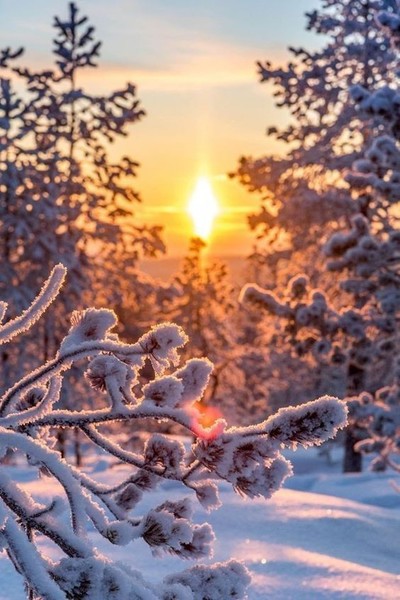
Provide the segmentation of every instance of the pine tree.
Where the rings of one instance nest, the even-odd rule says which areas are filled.
[[[311,361],[316,393],[335,391],[337,395],[355,394],[365,389],[367,382],[367,374],[375,358],[375,346],[370,330],[374,322],[362,311],[349,306],[338,311],[330,304],[326,294],[317,289],[310,289],[309,282],[306,276],[300,275],[290,281],[282,298],[278,298],[275,294],[254,284],[246,284],[241,293],[241,301],[257,306],[282,324],[279,336],[282,342],[287,345],[286,353],[289,354],[291,349],[300,357],[307,357]],[[359,435],[364,435],[353,420],[346,431],[343,465],[344,472],[360,472],[362,467],[361,455],[354,451],[354,444],[360,440]]]
[[[249,218],[250,224],[259,234],[258,251],[273,271],[277,262],[290,257],[298,250],[302,261],[301,270],[305,269],[304,251],[319,239],[321,227],[328,233],[328,224],[343,223],[343,219],[358,211],[358,205],[350,195],[348,184],[343,179],[342,174],[360,155],[363,145],[380,126],[372,114],[369,119],[361,119],[354,103],[348,101],[348,90],[357,83],[369,89],[394,79],[396,60],[389,42],[375,20],[376,9],[385,8],[390,15],[396,12],[396,0],[321,0],[321,9],[306,13],[307,21],[306,29],[324,37],[324,47],[313,52],[302,48],[289,48],[292,57],[287,66],[274,68],[269,62],[258,64],[261,81],[272,84],[277,106],[289,111],[291,118],[289,124],[281,129],[270,127],[267,133],[284,144],[287,150],[284,156],[247,157],[241,159],[236,175],[249,190],[261,194],[261,210]],[[311,265],[315,260],[315,254],[308,266],[312,276]]]
[[[243,345],[239,331],[237,292],[231,282],[227,266],[221,261],[208,259],[206,242],[199,238],[191,238],[187,255],[184,257],[180,271],[174,277],[172,283],[173,295],[162,305],[162,314],[180,325],[187,333],[190,339],[190,344],[187,349],[188,355],[198,357],[208,357],[214,366],[209,385],[201,404],[205,411],[204,419],[213,419],[220,410],[231,420],[242,423],[259,415],[260,410],[246,378],[251,369],[246,367],[246,359],[253,361],[248,351],[250,346]]]
[[[328,43],[320,50],[311,53],[303,49],[289,49],[295,59],[282,69],[260,64],[262,80],[272,82],[276,90],[278,105],[289,109],[294,120],[281,131],[271,127],[269,133],[288,145],[288,154],[282,158],[268,157],[258,160],[243,160],[238,173],[248,188],[263,192],[265,203],[260,213],[250,218],[251,227],[261,230],[260,238],[266,240],[271,255],[264,259],[272,275],[283,270],[283,278],[289,279],[287,271],[296,272],[297,260],[323,291],[304,289],[302,298],[291,297],[291,283],[299,279],[293,278],[286,289],[274,292],[281,282],[277,277],[267,284],[274,291],[265,290],[265,277],[260,286],[248,286],[243,297],[263,305],[269,313],[278,316],[283,323],[288,346],[313,357],[318,372],[326,379],[333,364],[340,364],[344,393],[352,396],[380,386],[388,368],[388,349],[391,345],[394,330],[393,309],[397,296],[395,291],[396,233],[393,229],[393,207],[398,197],[398,152],[395,142],[388,137],[387,120],[392,118],[395,93],[391,86],[398,53],[380,26],[397,28],[397,2],[327,0],[322,3],[322,9],[308,14],[308,29],[329,36]],[[364,435],[353,418],[352,425],[347,429],[344,471],[361,470],[361,455],[354,452],[353,445]],[[326,277],[321,259],[321,243],[327,240],[336,229],[347,228],[352,223],[350,232],[334,234],[325,245],[324,251],[330,258],[328,269],[342,272],[342,291],[339,296]],[[310,261],[310,244],[319,258]],[[290,269],[283,268],[290,258]],[[377,9],[384,9],[377,18]]]
[[[370,463],[371,471],[385,471],[388,467],[400,473],[400,463],[398,459],[400,451],[400,365],[397,359],[392,372],[392,384],[380,388],[373,394],[366,392],[347,399],[349,410],[349,420],[362,430],[364,436],[355,444],[355,450],[364,455],[376,455]]]
[[[67,288],[58,307],[66,314],[75,306],[80,307],[94,301],[99,291],[124,289],[123,283],[129,275],[135,276],[135,262],[141,253],[153,254],[162,247],[158,227],[150,228],[138,226],[133,207],[140,199],[133,186],[137,163],[127,156],[115,163],[108,157],[108,145],[118,137],[128,135],[129,127],[145,115],[136,96],[135,86],[129,83],[123,88],[103,96],[90,94],[81,87],[81,74],[97,66],[101,43],[95,39],[94,28],[80,12],[74,3],[70,3],[67,19],[55,18],[54,54],[57,62],[53,68],[36,71],[18,65],[23,49],[14,52],[7,48],[1,54],[0,65],[3,73],[0,83],[0,168],[2,185],[0,192],[1,254],[5,268],[0,283],[0,292],[15,313],[25,308],[32,299],[32,291],[38,287],[53,264],[60,259],[68,266],[70,275]],[[49,316],[41,323],[42,356],[46,359],[55,349],[63,333],[56,330],[60,321]],[[19,284],[15,292],[10,284]],[[32,360],[29,345],[25,348]]]
[[[372,464],[373,468],[380,469],[391,463],[390,452],[396,452],[399,423],[396,415],[399,407],[398,384],[399,377],[397,357],[399,348],[400,282],[400,233],[398,227],[398,213],[400,185],[400,131],[399,90],[387,82],[383,82],[377,89],[357,85],[352,87],[351,92],[361,117],[367,120],[372,117],[380,123],[381,132],[366,144],[363,157],[355,162],[347,177],[355,192],[363,201],[360,207],[360,214],[353,218],[351,229],[334,235],[326,244],[325,252],[330,259],[327,267],[341,274],[341,286],[353,297],[353,301],[368,317],[368,326],[373,335],[373,342],[370,349],[374,362],[374,372],[380,362],[380,380],[373,386],[368,382],[366,369],[362,374],[359,385],[349,399],[350,421],[369,439],[358,441],[355,448],[364,453],[368,451],[379,452],[379,457]],[[398,31],[400,14],[399,9],[397,13],[383,11],[377,14],[377,22],[389,37],[395,53],[399,57]]]

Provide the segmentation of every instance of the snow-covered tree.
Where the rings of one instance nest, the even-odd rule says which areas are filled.
[[[281,156],[247,157],[241,159],[236,175],[249,190],[261,194],[261,210],[249,218],[250,225],[258,234],[256,255],[263,257],[272,270],[277,262],[300,250],[303,270],[305,262],[316,262],[303,254],[320,238],[321,227],[327,232],[327,224],[336,223],[358,209],[349,192],[349,187],[342,177],[343,169],[349,168],[359,155],[363,143],[378,126],[373,115],[367,120],[361,118],[354,104],[347,99],[350,87],[359,84],[369,89],[395,79],[395,55],[388,40],[375,20],[376,10],[384,8],[388,14],[395,15],[397,8],[396,0],[320,0],[321,8],[307,13],[307,29],[323,38],[323,46],[311,52],[303,48],[288,48],[292,59],[284,67],[275,67],[269,62],[258,64],[261,80],[272,85],[277,106],[287,110],[291,118],[288,125],[282,128],[270,127],[267,133],[284,144],[285,155]]]
[[[187,354],[196,357],[209,357],[214,366],[211,383],[207,391],[207,399],[203,398],[203,404],[218,404],[216,396],[220,390],[221,377],[228,367],[230,372],[235,369],[233,352],[238,353],[238,349],[235,345],[235,339],[232,331],[231,322],[235,299],[233,286],[229,281],[229,277],[226,265],[221,262],[210,260],[206,253],[207,244],[200,238],[191,238],[188,251],[182,262],[180,269],[173,277],[172,286],[175,292],[163,306],[163,314],[181,326],[190,338],[190,345],[187,349]]]
[[[191,600],[243,598],[250,578],[244,566],[236,561],[210,566],[200,565],[168,577],[159,585],[147,581],[129,565],[116,564],[95,549],[86,533],[89,524],[111,544],[124,545],[142,538],[155,556],[168,553],[184,558],[198,559],[209,555],[214,535],[209,524],[193,525],[190,499],[165,501],[144,514],[138,514],[136,506],[144,493],[149,493],[163,480],[176,481],[207,510],[219,507],[217,480],[229,481],[234,490],[247,497],[270,497],[291,473],[290,463],[282,456],[282,448],[319,444],[330,437],[346,422],[346,404],[334,398],[325,397],[299,407],[283,409],[262,423],[248,427],[230,428],[221,419],[208,429],[201,426],[195,404],[206,388],[213,365],[206,358],[190,359],[179,367],[179,351],[188,339],[180,326],[170,323],[155,326],[134,344],[124,344],[112,330],[117,322],[111,310],[90,308],[72,315],[71,326],[54,357],[14,383],[0,397],[0,449],[3,454],[11,447],[26,456],[33,469],[44,471],[59,484],[60,494],[47,505],[37,502],[27,490],[8,476],[4,467],[0,467],[0,545],[26,582],[30,596],[51,599],[130,599]],[[64,461],[54,446],[54,430],[77,427],[94,445],[129,466],[129,475],[115,486],[101,483]],[[140,418],[152,421],[167,420],[178,423],[195,438],[190,448],[175,440],[156,433],[149,438],[142,454],[130,452],[107,436],[101,426],[111,422],[131,422]],[[54,406],[61,392],[64,376],[76,361],[86,361],[85,376],[102,399],[102,406],[92,410],[81,410],[78,399],[76,409],[55,410]],[[1,342],[5,343],[24,333],[40,318],[59,291],[65,277],[65,269],[59,265],[54,270],[36,300],[22,315],[3,324],[0,331]],[[154,379],[143,386],[138,385],[138,371],[150,360],[155,373]],[[58,559],[50,558],[40,540],[44,537],[59,549]],[[3,321],[7,306],[2,302],[1,309]]]
[[[319,290],[310,289],[307,277],[303,275],[292,278],[280,299],[275,293],[254,284],[245,285],[241,295],[242,301],[261,307],[269,315],[275,317],[278,336],[283,344],[300,356],[310,356],[313,361],[317,390],[334,391],[340,396],[352,396],[367,392],[373,392],[391,378],[394,357],[398,347],[398,328],[400,288],[398,268],[400,258],[399,231],[388,225],[388,214],[378,203],[376,209],[371,212],[371,223],[361,214],[353,218],[351,231],[336,232],[325,245],[324,252],[329,258],[327,266],[330,271],[341,273],[337,283],[346,291],[348,306],[336,308],[330,303],[328,295]],[[361,454],[354,450],[354,446],[365,437],[364,414],[361,410],[359,424],[356,409],[359,404],[352,402],[351,416],[345,439],[344,471],[360,471],[362,465]],[[372,234],[371,229],[379,220],[381,225]]]
[[[356,161],[345,176],[359,202],[359,214],[352,218],[351,229],[335,233],[326,244],[324,250],[329,259],[328,268],[332,271],[340,273],[342,287],[352,298],[354,304],[368,316],[367,323],[371,341],[369,348],[369,368],[360,369],[358,386],[348,392],[359,395],[359,400],[350,399],[350,423],[360,431],[362,438],[371,435],[377,437],[381,421],[390,421],[390,413],[396,412],[398,371],[397,359],[399,344],[400,288],[400,236],[398,214],[400,195],[400,141],[399,116],[400,94],[398,88],[383,80],[377,88],[360,85],[351,87],[351,94],[361,119],[368,121],[372,118],[380,125],[380,133],[366,142],[363,156]],[[399,59],[398,35],[399,9],[396,13],[385,11],[376,14],[376,21],[391,38],[393,49]],[[387,451],[382,449],[382,458],[374,463],[375,468],[384,465]],[[357,443],[357,449],[372,447],[370,442],[362,440]],[[371,384],[370,372],[377,372],[381,376]],[[396,427],[392,425],[393,445],[396,438]],[[382,441],[378,439],[376,447],[388,447]],[[386,434],[390,428],[388,424],[385,430]],[[373,431],[364,431],[371,427]]]
[[[269,133],[286,144],[289,152],[284,156],[242,160],[238,174],[244,184],[264,194],[264,203],[259,214],[250,216],[250,225],[260,232],[259,239],[266,241],[270,257],[255,256],[269,266],[269,280],[264,276],[260,286],[250,285],[245,289],[243,297],[263,307],[283,324],[278,331],[288,347],[313,358],[320,378],[329,386],[332,364],[341,365],[338,372],[343,394],[355,395],[365,391],[373,392],[391,379],[391,350],[397,348],[398,266],[398,249],[395,208],[400,190],[399,151],[397,141],[399,106],[398,95],[394,87],[398,57],[398,6],[395,1],[359,0],[327,0],[322,2],[322,9],[308,14],[308,29],[325,36],[326,44],[315,52],[292,48],[293,61],[284,68],[273,68],[271,64],[259,64],[262,80],[273,84],[279,106],[286,107],[292,115],[289,125],[281,130],[270,128]],[[353,451],[353,445],[365,434],[353,418],[346,434],[345,470],[360,470],[362,457]],[[290,265],[291,274],[295,274],[297,260],[322,290],[312,290],[307,284],[299,297],[292,296],[292,282],[305,281],[303,276],[292,278],[283,290],[275,291],[274,287],[289,279],[285,265]],[[328,272],[340,273],[341,285],[332,286],[321,260],[321,247],[325,240],[324,253],[329,257]],[[394,41],[388,38],[387,31],[394,33]]]
[[[334,390],[337,395],[342,396],[360,393],[369,383],[371,366],[376,358],[376,347],[370,335],[374,322],[368,314],[351,306],[336,310],[325,293],[317,289],[311,289],[306,275],[300,275],[291,279],[281,299],[277,295],[254,284],[246,284],[241,293],[241,301],[259,307],[267,314],[275,318],[277,335],[283,345],[287,347],[286,353],[291,351],[300,357],[308,357],[311,361],[315,388],[319,393]],[[358,427],[352,422],[353,427],[348,427],[346,431],[343,470],[349,472],[361,470],[361,455],[354,451],[354,444],[360,440]],[[388,355],[382,349],[380,361]]]
[[[349,422],[360,429],[360,439],[355,446],[355,450],[361,454],[370,455],[376,455],[370,463],[370,468],[375,471],[384,471],[389,467],[400,473],[400,464],[399,460],[400,450],[400,364],[398,359],[395,365],[392,385],[385,386],[379,389],[373,394],[364,392],[357,396],[347,398],[347,403],[349,410]]]
[[[207,256],[207,244],[201,238],[191,238],[188,253],[184,258],[180,269],[173,278],[169,295],[162,304],[161,316],[169,318],[183,328],[189,337],[190,343],[184,352],[184,356],[207,357],[213,362],[213,371],[210,377],[210,382],[200,405],[205,411],[204,420],[213,419],[220,410],[231,423],[246,423],[267,414],[266,399],[265,393],[260,397],[255,388],[254,376],[257,362],[265,362],[265,358],[245,339],[243,324],[240,320],[240,306],[237,299],[238,293],[233,284],[226,264]]]
[[[1,177],[0,198],[1,256],[4,268],[0,283],[0,292],[15,313],[32,300],[32,290],[39,286],[55,261],[60,260],[69,267],[70,278],[58,310],[63,306],[65,314],[87,302],[94,302],[100,290],[116,293],[130,274],[135,277],[134,267],[139,253],[152,254],[162,247],[158,227],[150,228],[138,224],[134,211],[139,198],[133,184],[138,164],[126,155],[116,162],[109,158],[108,146],[117,138],[128,134],[130,126],[144,115],[132,83],[107,95],[96,95],[82,89],[81,78],[85,71],[95,68],[101,43],[95,39],[94,28],[78,10],[76,4],[70,2],[67,18],[55,18],[54,67],[37,71],[19,65],[22,51],[3,50],[0,59],[0,169]],[[56,331],[48,316],[41,325],[42,354],[45,358],[54,352],[62,332]],[[36,339],[35,354],[40,349]],[[9,283],[18,284],[16,291]]]
[[[180,270],[174,277],[173,285],[176,291],[170,306],[165,308],[170,318],[183,327],[190,337],[193,354],[200,356],[207,356],[211,353],[230,345],[231,332],[228,325],[228,318],[233,309],[234,288],[229,281],[227,268],[225,264],[208,258],[205,254],[206,244],[201,238],[191,238],[188,253],[184,258]]]

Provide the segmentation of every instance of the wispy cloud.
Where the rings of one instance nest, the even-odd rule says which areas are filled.
[[[199,5],[194,13],[191,7],[180,5],[179,9],[159,1],[145,3],[141,0],[117,0],[118,10],[110,11],[108,2],[104,0],[89,0],[83,10],[91,14],[100,39],[104,38],[98,69],[86,69],[83,76],[95,86],[116,85],[127,80],[136,82],[143,90],[166,92],[183,92],[199,88],[218,88],[239,85],[254,85],[257,79],[255,61],[263,57],[265,49],[244,39],[229,40],[223,37],[212,21],[213,13]],[[40,67],[47,66],[51,60],[49,53],[51,45],[45,31],[52,37],[50,12],[46,26],[35,17],[33,7],[23,0],[29,13],[19,18],[19,28],[30,29],[29,40],[24,33],[30,65]],[[269,47],[268,55],[278,56],[282,49]],[[41,0],[39,7],[43,13],[46,6],[45,0]],[[15,34],[8,34],[8,38],[18,38]],[[37,33],[40,29],[41,37],[37,41]],[[64,6],[60,13],[65,13]],[[41,40],[46,37],[46,44]],[[57,13],[57,5],[53,10]]]
[[[136,82],[143,91],[183,92],[200,88],[218,88],[239,85],[254,85],[256,79],[255,54],[249,51],[246,55],[238,48],[213,41],[197,41],[192,43],[192,51],[183,55],[175,62],[164,68],[135,66],[135,62],[122,64],[108,61],[102,64],[100,69],[86,71],[85,79],[95,84],[107,81],[107,84],[130,80]]]

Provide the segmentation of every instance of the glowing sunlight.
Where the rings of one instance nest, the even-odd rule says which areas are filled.
[[[193,220],[195,234],[203,239],[207,239],[210,235],[215,217],[219,214],[219,208],[217,200],[214,195],[209,182],[205,177],[198,178],[198,181],[188,204],[188,212]]]

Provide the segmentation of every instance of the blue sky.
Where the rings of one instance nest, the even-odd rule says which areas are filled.
[[[142,164],[137,186],[143,197],[143,218],[165,225],[170,255],[181,254],[187,243],[189,225],[185,212],[187,198],[199,173],[207,173],[224,206],[213,243],[216,253],[242,252],[249,248],[251,238],[246,225],[246,216],[256,201],[234,182],[228,181],[222,176],[234,168],[238,158],[244,154],[259,155],[271,151],[271,142],[263,135],[267,126],[286,122],[288,115],[274,107],[270,88],[257,82],[255,60],[268,59],[281,65],[288,57],[286,46],[293,45],[317,46],[320,42],[304,29],[304,12],[318,6],[318,0],[133,0],[82,0],[77,4],[90,18],[103,44],[99,68],[88,74],[82,84],[96,92],[106,92],[123,85],[128,80],[137,84],[139,96],[148,115],[141,123],[132,127],[132,136],[114,146],[113,153],[128,152]],[[60,0],[0,0],[2,46],[26,46],[26,63],[43,66],[50,63],[53,14],[66,15],[67,3]]]

